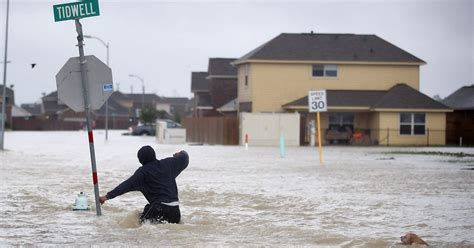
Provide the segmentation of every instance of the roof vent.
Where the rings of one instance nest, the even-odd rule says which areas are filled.
[[[312,36],[314,34],[313,30],[311,30],[310,33]]]
[[[374,52],[373,48],[370,48],[370,53],[374,53]]]

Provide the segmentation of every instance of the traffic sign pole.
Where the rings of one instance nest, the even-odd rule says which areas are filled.
[[[319,158],[321,165],[323,164],[322,155],[321,129],[320,118],[320,112],[322,112],[327,111],[327,107],[326,90],[320,90],[316,91],[309,91],[308,94],[308,112],[313,113],[311,112],[316,112],[315,120],[317,124],[317,137],[314,137],[318,139],[319,154]]]
[[[322,151],[321,136],[320,119],[320,112],[317,112],[316,116],[317,122],[317,135],[319,150],[319,157],[321,165],[323,163],[322,156]]]
[[[83,37],[82,26],[79,19],[75,19],[75,23],[76,27],[79,52],[79,58],[81,74],[82,87],[84,100],[84,104],[86,119],[86,123],[88,134],[90,154],[92,167],[92,175],[93,181],[97,216],[101,216],[101,208],[99,200],[99,190],[97,173],[93,135],[90,115],[91,109],[88,88],[87,64],[87,60],[85,59],[83,45]]]

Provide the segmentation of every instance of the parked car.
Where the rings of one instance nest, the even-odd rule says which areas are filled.
[[[156,125],[154,124],[144,124],[140,123],[137,125],[129,127],[130,134],[133,135],[137,135],[146,136],[144,135],[154,136],[156,132]]]
[[[167,128],[181,128],[181,125],[178,123],[168,119],[157,119],[157,123],[158,121],[162,121],[166,122],[167,126]]]
[[[138,135],[145,136],[143,135],[154,136],[156,133],[156,124],[147,124],[139,123],[138,125],[129,127],[129,131],[131,135]],[[157,121],[165,121],[167,125],[167,128],[181,128],[180,124],[168,119],[157,119]]]

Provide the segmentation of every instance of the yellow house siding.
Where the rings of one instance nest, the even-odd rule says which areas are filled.
[[[373,113],[370,113],[368,122],[369,125],[369,129],[371,129],[370,135],[372,140],[377,140],[380,144],[380,136],[381,138],[380,129],[380,114],[377,112]]]
[[[251,74],[249,72],[249,83],[246,87],[245,82],[245,65],[242,65],[238,66],[238,102],[251,102],[252,100],[250,78]]]
[[[399,131],[400,127],[400,113],[396,112],[380,112],[380,137],[382,137],[382,140],[379,139],[380,144],[382,145],[386,144],[387,129],[391,129],[388,135],[389,145],[445,145],[446,115],[445,113],[426,113],[425,122],[426,128],[431,130],[423,135],[400,135]]]
[[[398,83],[404,82],[413,88],[419,90],[419,65],[371,65],[349,64],[338,64],[338,76],[335,78],[318,78],[312,76],[312,64],[288,63],[289,64],[279,63],[252,63],[250,67],[249,87],[244,88],[244,65],[239,65],[239,101],[253,101],[253,112],[282,112],[281,105],[299,98],[307,94],[309,90],[320,89],[368,90],[387,90]]]

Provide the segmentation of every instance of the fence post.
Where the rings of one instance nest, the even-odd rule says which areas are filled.
[[[389,128],[387,128],[387,148],[389,145]]]
[[[429,128],[427,128],[427,146],[430,146],[429,138],[430,134],[429,132]]]

